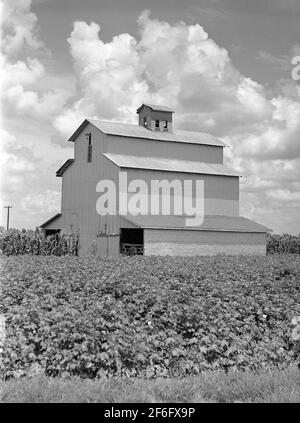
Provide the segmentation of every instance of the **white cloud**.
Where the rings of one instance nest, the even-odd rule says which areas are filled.
[[[1,57],[2,73],[2,79],[1,81],[3,116],[11,116],[15,113],[20,116],[28,116],[50,121],[53,117],[58,115],[66,104],[72,93],[64,88],[57,88],[45,90],[42,85],[38,88],[38,84],[42,81],[45,76],[46,72],[45,68],[37,59],[27,58],[22,61],[11,61],[8,56]]]
[[[7,89],[16,85],[29,86],[34,84],[41,78],[45,75],[45,69],[43,65],[36,59],[29,58],[25,61],[17,61],[13,63],[8,63],[2,56],[2,69],[4,69],[2,81],[2,90]]]
[[[39,119],[51,120],[53,116],[57,115],[66,103],[70,95],[70,92],[60,89],[55,89],[51,91],[40,94],[35,91],[26,91],[22,85],[15,85],[4,92],[3,97],[6,106],[5,113],[11,113],[16,112],[18,115],[32,117]]]
[[[43,48],[44,46],[43,42],[39,39],[38,35],[37,16],[30,11],[32,0],[3,0],[2,13],[2,22],[4,35],[3,38],[3,51],[7,54],[15,54],[21,51],[21,50],[29,48],[35,50]]]
[[[298,202],[298,206],[300,206],[300,192],[298,191],[291,191],[287,189],[279,189],[275,190],[271,190],[267,191],[267,196],[272,199],[285,202],[297,201]]]
[[[62,108],[66,105],[68,98],[72,95],[72,91],[62,88],[44,89],[42,82],[46,74],[46,70],[44,66],[37,57],[32,58],[31,54],[39,54],[46,51],[44,44],[38,37],[38,33],[37,16],[30,11],[31,4],[31,0],[4,0],[2,7],[2,15],[3,31],[1,64],[2,72],[1,84],[2,92],[3,114],[11,116],[15,113],[19,116],[28,116],[50,121],[54,116],[59,114]]]
[[[32,182],[32,180],[35,176],[36,168],[36,160],[29,145],[25,147],[17,143],[16,138],[3,129],[0,131],[1,143],[0,163],[1,173],[1,191],[4,198],[12,193],[18,192],[21,194],[27,183]]]
[[[49,142],[50,138],[56,135],[51,127],[52,119],[60,113],[73,91],[69,79],[65,85],[61,75],[49,74],[43,62],[43,58],[48,57],[50,53],[39,37],[39,31],[36,15],[31,12],[31,0],[6,0],[1,3],[2,31],[2,54],[0,58],[1,72],[2,105],[1,118],[1,155],[0,159],[1,179],[1,199],[13,206],[12,215],[12,225],[23,226],[34,226],[41,223],[48,213],[59,208],[58,193],[49,187],[56,186],[55,175],[53,167],[58,165],[57,149],[61,154],[61,148],[56,147],[56,154],[53,162],[53,148]],[[31,136],[27,131],[31,127]],[[56,88],[56,81],[60,82]]]
[[[61,194],[57,191],[47,189],[44,193],[34,194],[27,194],[21,201],[21,208],[25,211],[23,212],[29,213],[34,215],[38,215],[47,213],[50,215],[56,213],[60,211],[60,200]]]

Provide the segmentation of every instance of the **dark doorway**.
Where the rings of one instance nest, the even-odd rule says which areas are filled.
[[[56,235],[60,234],[61,230],[59,229],[46,229],[45,232],[45,237]]]
[[[144,251],[144,239],[143,229],[133,229],[121,228],[120,233],[120,253],[126,255],[143,255]]]

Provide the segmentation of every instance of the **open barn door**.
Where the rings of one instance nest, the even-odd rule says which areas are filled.
[[[143,229],[136,228],[136,229],[121,228],[120,237],[120,253],[126,255],[143,255],[144,253],[144,236]]]

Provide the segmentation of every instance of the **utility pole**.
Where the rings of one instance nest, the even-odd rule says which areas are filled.
[[[12,207],[12,206],[7,205],[9,206],[4,206],[4,208],[7,208],[7,231],[9,228],[9,224],[10,210]]]

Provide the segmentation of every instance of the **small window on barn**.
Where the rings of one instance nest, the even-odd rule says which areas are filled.
[[[147,117],[145,116],[143,120],[144,122],[144,127],[147,127]]]
[[[159,120],[156,120],[155,123],[155,128],[158,129],[159,129]]]
[[[88,138],[88,145],[87,158],[87,162],[91,162],[92,160],[92,148],[91,137],[91,133],[87,134],[86,134]]]
[[[164,129],[168,129],[168,121],[164,121],[163,126]]]

